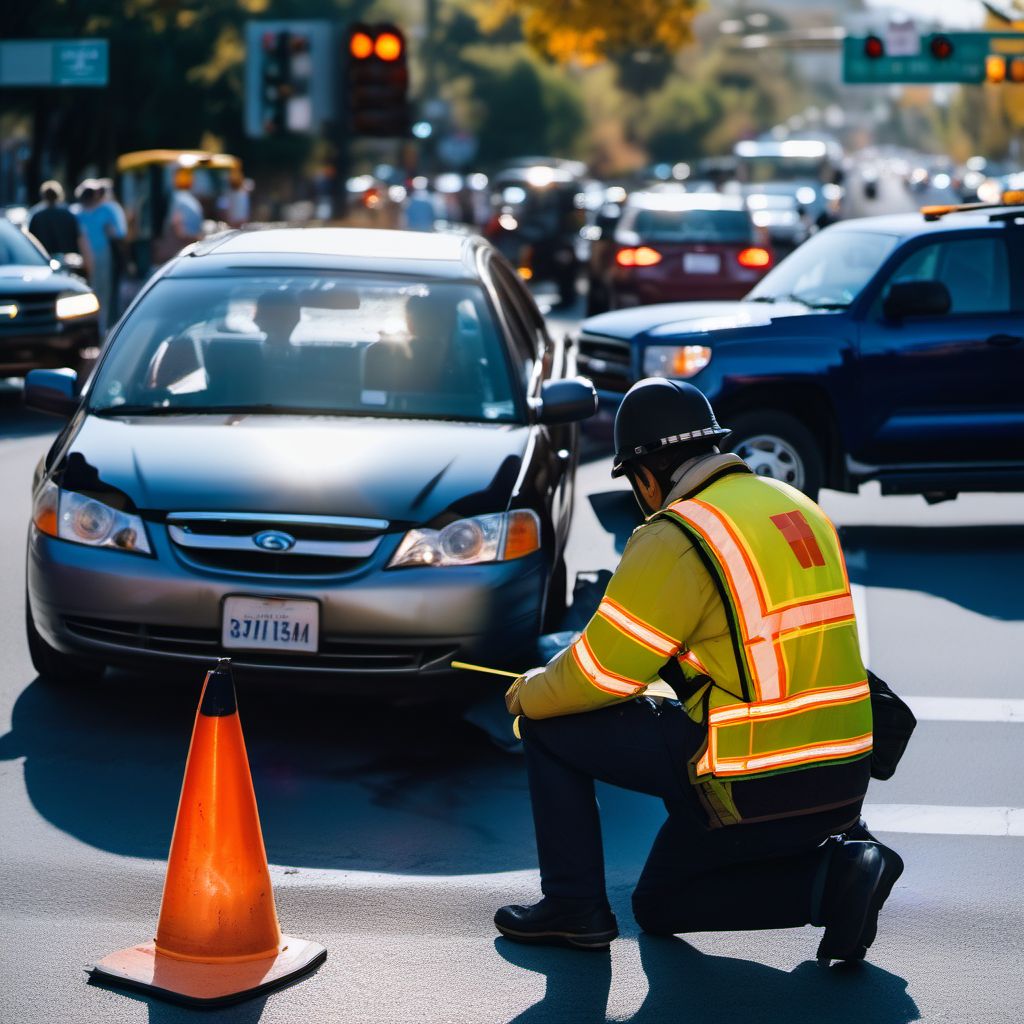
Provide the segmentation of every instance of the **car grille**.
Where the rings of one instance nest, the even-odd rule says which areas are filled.
[[[404,645],[385,642],[359,642],[327,637],[321,639],[320,650],[315,656],[257,651],[222,651],[219,630],[175,627],[85,618],[67,618],[64,623],[69,633],[81,639],[139,652],[208,658],[213,659],[226,653],[238,664],[270,668],[302,668],[320,670],[380,672],[414,672],[437,663],[447,664],[458,652],[452,644]]]
[[[239,513],[177,512],[167,515],[168,534],[180,559],[195,567],[233,575],[306,578],[341,575],[360,568],[374,553],[390,523],[384,520],[342,517]],[[256,539],[275,533],[280,547],[261,547]]]
[[[626,392],[633,381],[630,361],[631,351],[630,342],[611,338],[581,334],[578,344],[578,371],[591,379],[598,390]]]
[[[0,315],[0,333],[16,333],[27,328],[46,326],[52,326],[56,318],[56,297],[52,293],[35,295],[20,295],[8,297],[0,295],[0,307],[13,305],[17,306],[17,315],[12,318],[8,315]]]

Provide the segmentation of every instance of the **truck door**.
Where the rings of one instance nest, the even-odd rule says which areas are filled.
[[[1024,453],[1024,312],[1020,285],[1010,267],[1019,264],[1020,244],[1013,229],[993,229],[983,232],[951,232],[910,248],[882,286],[861,328],[860,372],[865,444],[863,451],[854,453],[857,460],[885,467],[923,464],[1021,460]],[[894,324],[882,312],[886,296],[895,282],[934,280],[946,285],[952,302],[947,314],[909,317]]]

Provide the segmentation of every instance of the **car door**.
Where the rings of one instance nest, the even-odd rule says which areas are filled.
[[[1021,244],[1014,229],[993,228],[983,231],[960,231],[924,238],[899,252],[887,279],[882,283],[861,327],[859,364],[865,444],[862,451],[853,453],[859,461],[880,466],[1021,460],[1024,445],[1024,313],[1021,283],[1012,268],[1021,266]],[[884,300],[894,282],[939,280],[949,290],[951,305],[948,313],[908,318],[895,324],[883,315]]]
[[[532,366],[526,392],[531,399],[539,399],[542,382],[565,376],[567,354],[562,343],[555,343],[548,334],[545,323],[530,293],[519,277],[502,262],[494,260],[491,267],[495,283],[503,293],[511,322],[516,326],[524,360],[528,352],[532,357]],[[573,424],[548,425],[535,423],[533,451],[526,454],[537,462],[536,485],[544,502],[550,510],[556,551],[562,551],[568,532],[572,507],[572,483],[576,458],[578,428]]]

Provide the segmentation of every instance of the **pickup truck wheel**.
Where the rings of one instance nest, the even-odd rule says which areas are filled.
[[[792,416],[774,411],[744,413],[729,419],[726,425],[734,432],[729,442],[733,451],[746,461],[754,473],[790,484],[816,500],[823,481],[823,455],[817,442],[806,426]]]

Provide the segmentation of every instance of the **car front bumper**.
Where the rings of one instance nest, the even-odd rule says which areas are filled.
[[[101,342],[96,317],[90,316],[64,322],[54,321],[50,324],[15,330],[7,328],[0,330],[0,374],[12,376],[21,375],[35,368],[56,368],[75,365],[84,349],[97,348]]]
[[[296,675],[321,678],[342,691],[373,693],[390,684],[411,683],[413,690],[450,682],[452,658],[523,670],[538,633],[547,579],[545,560],[541,552],[510,562],[461,567],[384,570],[376,568],[342,579],[297,580],[198,572],[177,560],[162,526],[149,529],[155,558],[99,549],[48,537],[30,526],[27,566],[28,599],[35,627],[47,643],[62,652],[130,668],[208,666],[218,657],[230,656],[235,669],[244,675]],[[221,617],[224,598],[238,595],[316,600],[320,607],[320,648],[317,654],[230,650],[221,646]]]

